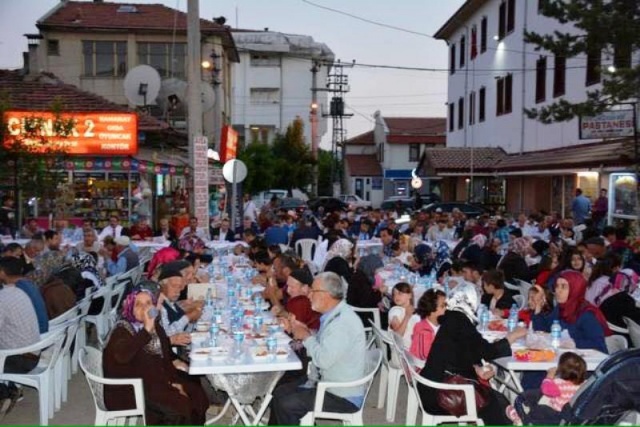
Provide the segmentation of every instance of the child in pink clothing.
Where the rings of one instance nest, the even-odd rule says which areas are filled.
[[[544,406],[550,407],[555,412],[560,413],[565,404],[569,403],[584,381],[587,373],[586,364],[583,358],[577,354],[572,352],[564,352],[559,359],[558,367],[549,369],[547,376],[542,382],[541,389],[542,396],[537,403],[537,409],[535,403],[529,408],[528,415]],[[520,417],[514,407],[511,404],[506,411],[507,415],[514,423],[514,425],[523,425]]]
[[[443,315],[446,309],[446,294],[442,291],[434,289],[430,289],[423,294],[418,302],[416,313],[421,319],[414,327],[411,339],[410,353],[414,358],[414,363],[418,363],[421,370],[424,364],[427,359],[436,334],[439,328],[439,323],[438,318]]]

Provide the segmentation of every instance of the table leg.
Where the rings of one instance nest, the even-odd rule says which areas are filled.
[[[231,400],[229,399],[224,405],[220,413],[214,417],[209,419],[205,421],[205,425],[210,425],[215,423],[221,419],[226,413],[228,409],[231,404]]]

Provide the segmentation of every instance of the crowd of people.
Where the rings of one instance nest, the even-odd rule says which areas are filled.
[[[191,333],[203,313],[203,302],[189,299],[186,284],[210,281],[205,265],[216,261],[205,247],[208,239],[237,243],[232,256],[245,257],[257,271],[252,283],[264,286],[263,296],[292,339],[291,345],[303,362],[303,369],[285,374],[274,391],[269,424],[296,424],[313,407],[317,380],[345,382],[363,377],[365,365],[367,315],[354,312],[353,307],[380,309],[383,327],[400,335],[420,375],[441,383],[452,373],[486,383],[496,372],[483,362],[510,355],[512,343],[526,335],[528,329],[549,332],[556,319],[567,332],[574,348],[607,351],[605,337],[611,334],[607,323],[623,326],[623,316],[640,322],[637,282],[640,259],[627,238],[627,231],[583,218],[579,221],[545,213],[467,217],[456,209],[452,213],[416,211],[405,221],[402,212],[372,209],[316,215],[274,210],[274,205],[260,212],[247,201],[241,226],[232,231],[228,218],[217,219],[209,230],[199,227],[195,217],[183,230],[173,230],[165,219],[154,232],[144,219],[127,230],[116,217],[98,234],[87,220],[79,230],[69,234],[63,222],[44,232],[30,221],[23,227],[32,237],[25,247],[10,243],[0,251],[0,349],[21,347],[36,342],[56,313],[52,309],[72,305],[84,297],[86,287],[104,286],[106,276],[125,273],[139,264],[135,241],[162,236],[172,244],[156,252],[146,268],[147,277],[124,298],[121,318],[106,338],[103,363],[105,376],[117,378],[143,377],[148,422],[154,424],[203,424],[208,406],[221,404],[228,397],[203,378],[186,374]],[[479,306],[484,305],[495,317],[507,318],[515,303],[524,326],[515,328],[503,339],[489,344],[477,329]],[[506,424],[519,421],[503,396],[493,390],[479,414],[487,424]],[[434,286],[416,298],[414,285],[407,282],[387,283],[381,271],[391,264],[401,265],[410,272],[435,279]],[[325,410],[353,413],[362,405],[363,387],[328,392]],[[557,374],[535,373],[522,380],[527,390],[552,389],[545,377],[580,383],[585,375],[568,374],[562,359]],[[302,260],[292,249],[298,239],[321,237],[326,246],[321,261]],[[110,410],[131,407],[131,395],[114,387],[105,389],[105,403]],[[5,371],[29,372],[40,355],[23,355],[5,364]],[[421,400],[430,413],[444,413],[434,389],[420,387]],[[367,254],[358,250],[358,242],[380,239],[381,253]],[[67,251],[60,248],[62,238],[78,241]],[[16,390],[6,385],[5,398],[15,402]],[[522,306],[516,297],[518,286],[527,297]]]

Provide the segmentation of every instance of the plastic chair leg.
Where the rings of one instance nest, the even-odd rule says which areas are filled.
[[[380,379],[378,397],[377,408],[383,408],[387,394],[388,374],[388,369],[389,369],[386,365],[382,365],[380,371]]]
[[[395,414],[396,410],[398,393],[401,377],[401,371],[398,369],[389,369],[389,375],[387,396],[387,400],[386,417],[387,421],[392,422],[395,418]]]
[[[406,416],[405,425],[416,425],[416,421],[418,409],[419,405],[418,404],[417,398],[413,390],[409,390],[407,402],[407,409]],[[425,423],[424,414],[423,415],[423,425],[433,425],[433,421],[430,421],[431,424]]]

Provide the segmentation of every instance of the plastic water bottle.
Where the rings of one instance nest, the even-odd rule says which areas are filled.
[[[562,328],[558,320],[554,320],[551,329],[551,344],[552,348],[556,349],[559,347],[562,330]]]
[[[240,331],[236,331],[233,333],[234,345],[234,353],[235,357],[240,357],[242,354],[242,346],[244,339],[244,335],[243,331],[239,330]]]
[[[514,303],[511,307],[509,314],[509,318],[513,318],[512,317],[516,319],[516,323],[517,323],[518,315],[519,312],[517,304]]]
[[[216,347],[217,345],[217,337],[219,329],[219,326],[214,322],[213,324],[212,322],[209,332],[209,336],[210,346],[212,347]]]
[[[270,356],[275,357],[277,349],[277,341],[276,336],[272,334],[267,337],[266,342],[267,350]]]
[[[208,265],[207,270],[209,278],[209,283],[214,283],[215,271],[215,269],[213,261]]]
[[[213,304],[211,288],[208,288],[206,294],[206,296],[205,303],[207,307],[211,307]]]
[[[488,328],[488,327],[490,320],[490,314],[489,310],[486,306],[482,305],[483,308],[480,315],[481,330],[485,332]]]
[[[516,304],[513,304],[510,310],[507,325],[508,331],[511,332],[517,327],[518,319],[518,309]]]
[[[258,314],[254,316],[254,333],[257,334],[261,334],[262,330],[263,322],[263,316]]]

